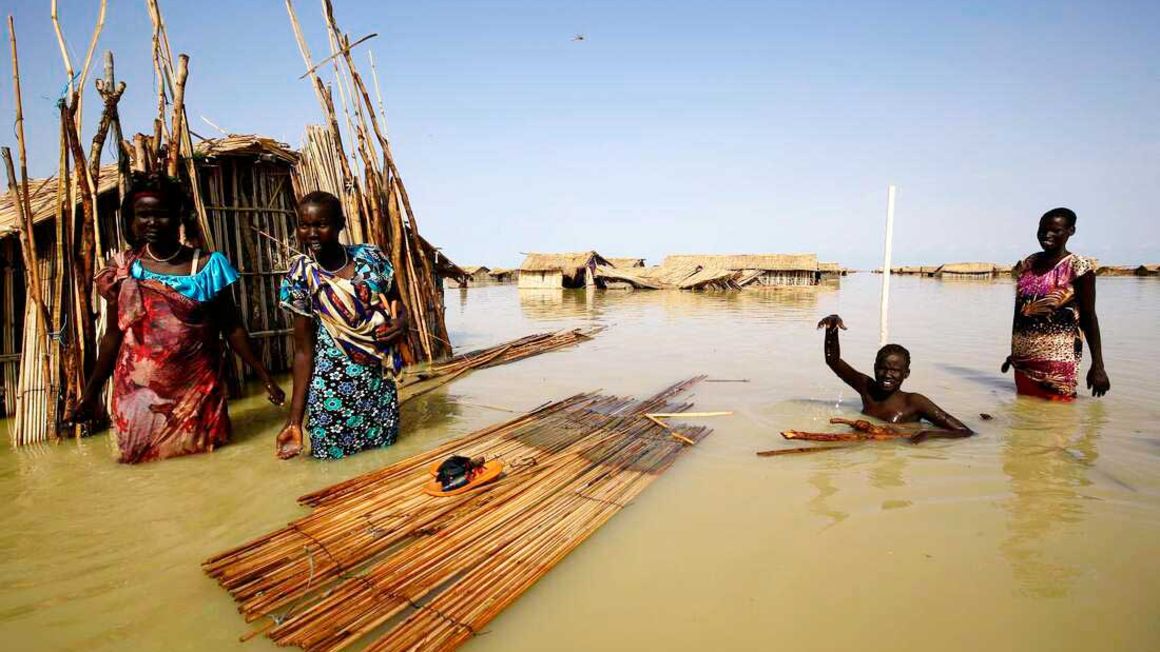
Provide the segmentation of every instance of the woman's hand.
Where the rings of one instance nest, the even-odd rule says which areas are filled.
[[[1106,394],[1110,389],[1110,382],[1106,373],[1102,366],[1093,366],[1089,371],[1087,375],[1087,387],[1092,390],[1092,395],[1096,397],[1100,397]]]
[[[85,395],[81,400],[67,407],[61,422],[65,425],[73,425],[86,423],[92,420],[96,409],[96,401],[95,397]]]
[[[817,329],[836,330],[840,328],[842,330],[848,330],[840,316],[835,313],[824,318],[818,322]]]
[[[267,392],[268,401],[275,406],[282,406],[285,401],[285,393],[279,385],[273,380],[267,380],[264,386]]]
[[[276,454],[279,458],[284,460],[293,458],[301,453],[303,445],[303,433],[300,425],[296,424],[287,424],[276,437]]]

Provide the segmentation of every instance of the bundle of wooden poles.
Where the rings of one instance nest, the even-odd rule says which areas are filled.
[[[394,281],[413,325],[402,350],[405,363],[443,359],[452,353],[444,318],[441,282],[437,275],[432,254],[422,241],[413,209],[397,167],[385,131],[385,117],[371,58],[376,94],[379,98],[377,109],[351,50],[375,35],[369,35],[354,41],[338,27],[331,0],[321,0],[331,55],[316,63],[303,35],[291,0],[284,1],[307,71],[325,118],[323,129],[309,132],[294,190],[300,195],[313,190],[326,190],[342,199],[353,239],[378,245],[389,257],[395,269]],[[331,88],[322,82],[318,72],[330,64],[340,99],[337,108]],[[350,157],[344,146],[343,125],[358,154]],[[361,162],[362,176],[355,172]],[[339,107],[344,119],[340,124]]]
[[[702,440],[711,431],[702,427],[675,428],[646,417],[651,413],[682,413],[692,405],[673,400],[704,377],[678,382],[648,399],[636,400],[586,393],[555,402],[392,465],[299,498],[313,512],[283,528],[207,560],[202,567],[235,597],[247,622],[268,620],[242,639],[264,632],[276,643],[312,650],[335,650],[369,639],[368,650],[452,650],[475,634],[675,462],[688,445]],[[425,495],[420,488],[431,480],[430,469],[451,454],[505,460],[505,475],[496,482],[459,496],[441,498]]]
[[[457,355],[442,362],[408,368],[399,381],[400,401],[406,401],[433,390],[456,379],[470,371],[497,366],[588,341],[604,329],[602,328],[582,329],[578,328],[553,332],[533,334],[507,342]]]

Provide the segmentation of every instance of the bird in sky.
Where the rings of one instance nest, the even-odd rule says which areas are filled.
[[[577,34],[573,36],[571,40],[574,42],[578,42],[586,40],[586,36],[583,34]]]

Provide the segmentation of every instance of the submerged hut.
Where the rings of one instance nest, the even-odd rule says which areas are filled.
[[[612,267],[619,269],[624,269],[645,268],[645,258],[618,257],[607,258]]]
[[[515,281],[518,271],[514,269],[500,268],[494,268],[489,271],[489,276],[494,283],[511,283]]]
[[[989,279],[994,278],[997,266],[995,263],[972,262],[963,262],[945,264],[938,268],[936,275],[940,278],[959,279]]]
[[[1136,275],[1136,268],[1131,266],[1100,266],[1096,271],[1097,276],[1132,276]]]
[[[611,266],[607,260],[594,251],[572,253],[529,253],[519,268],[519,287],[531,289],[576,288],[602,285],[595,273],[598,266]]]
[[[1160,264],[1144,264],[1135,268],[1135,275],[1140,276],[1155,276],[1160,275]]]
[[[491,279],[490,273],[491,269],[485,266],[467,266],[463,268],[463,270],[467,277],[469,282],[476,284],[481,284],[489,282]]]
[[[837,262],[822,262],[820,261],[817,263],[818,267],[818,275],[821,280],[838,278],[847,274],[847,271],[840,266]]]
[[[737,273],[737,284],[742,287],[787,286],[816,285],[819,281],[817,256],[812,254],[758,254],[736,255],[671,255],[666,257],[663,266],[699,266],[704,270],[724,270]]]

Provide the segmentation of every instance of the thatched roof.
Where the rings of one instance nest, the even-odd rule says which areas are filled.
[[[257,135],[238,135],[232,134],[226,137],[210,139],[197,143],[195,147],[195,156],[207,157],[224,156],[271,157],[272,159],[291,164],[298,162],[299,154],[286,144],[273,139]]]
[[[490,273],[490,268],[483,266],[466,266],[462,268],[465,273],[469,275],[474,276],[480,272]]]
[[[670,255],[665,258],[663,266],[686,265],[698,265],[705,268],[733,270],[794,271],[817,271],[818,267],[816,254],[743,254],[741,255]]]
[[[995,263],[973,262],[961,262],[959,263],[950,263],[942,265],[939,269],[939,273],[968,274],[993,274],[997,266]]]
[[[636,288],[651,289],[663,289],[666,285],[647,276],[637,273],[645,268],[637,268],[623,269],[610,266],[601,265],[596,267],[595,276],[606,281],[618,281],[627,283]]]
[[[30,201],[34,223],[39,223],[54,217],[56,213],[56,176],[43,179],[33,179],[29,181]],[[19,215],[11,193],[6,191],[0,198],[0,239],[20,230]],[[117,165],[112,164],[101,167],[98,194],[116,190],[118,184]]]
[[[520,271],[538,272],[551,271],[558,271],[572,274],[588,266],[591,261],[598,265],[606,265],[610,263],[593,250],[585,252],[561,253],[556,254],[546,253],[528,253],[520,267]]]
[[[636,268],[641,268],[645,267],[645,258],[617,257],[609,257],[607,259],[612,266],[619,269]]]
[[[298,154],[284,143],[258,135],[231,135],[226,137],[205,140],[195,144],[196,157],[210,158],[220,156],[264,157],[292,164],[298,160]],[[30,197],[34,223],[39,223],[53,217],[56,212],[56,177],[30,180]],[[9,192],[0,197],[0,237],[4,237],[19,230],[18,215]],[[110,164],[101,167],[98,195],[118,188],[117,165]]]
[[[1141,275],[1160,274],[1160,264],[1143,264],[1135,268],[1136,273]]]
[[[505,268],[493,268],[488,271],[490,276],[496,277],[512,273],[518,270],[513,269]]]
[[[1102,276],[1129,276],[1136,275],[1136,267],[1128,266],[1101,266],[1096,270],[1096,274]]]
[[[823,262],[819,261],[817,264],[817,270],[824,273],[841,273],[841,266],[836,262]]]

